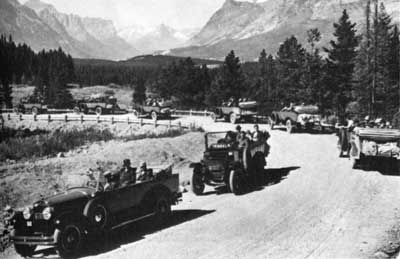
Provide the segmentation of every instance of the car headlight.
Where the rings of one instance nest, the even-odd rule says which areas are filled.
[[[31,208],[27,207],[26,207],[23,212],[23,216],[25,220],[27,220],[31,218],[32,214]]]
[[[42,212],[43,217],[45,220],[49,220],[51,218],[52,214],[52,208],[48,207],[46,207]]]

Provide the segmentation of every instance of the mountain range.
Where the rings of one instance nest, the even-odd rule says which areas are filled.
[[[226,0],[222,7],[215,13],[197,35],[190,39],[187,47],[171,50],[168,54],[175,55],[219,59],[223,59],[230,50],[235,50],[236,54],[245,60],[255,60],[263,48],[270,53],[275,53],[283,41],[292,35],[296,36],[302,44],[307,44],[306,33],[308,29],[317,27],[321,31],[322,37],[320,44],[324,46],[332,39],[333,23],[338,21],[344,9],[348,11],[350,19],[358,24],[357,29],[361,31],[365,18],[365,0],[267,0],[259,3],[255,2],[246,2],[231,0]],[[385,5],[387,11],[393,18],[395,23],[400,24],[400,0],[381,0]]]
[[[230,50],[234,50],[242,60],[249,61],[257,59],[262,49],[274,54],[284,40],[292,35],[296,36],[303,45],[307,46],[306,33],[308,29],[317,27],[321,32],[322,38],[318,46],[326,46],[332,38],[333,28],[333,23],[338,21],[342,13],[343,9],[347,9],[352,21],[358,24],[357,28],[359,32],[363,27],[366,0],[265,0],[261,2],[251,1],[225,0],[224,4],[211,17],[202,29],[189,29],[177,30],[164,24],[151,28],[135,25],[125,27],[117,30],[112,21],[99,18],[91,18],[59,12],[52,5],[44,3],[39,0],[30,0],[23,5],[16,0],[0,0],[0,33],[11,34],[16,42],[25,42],[35,50],[50,49],[61,47],[75,58],[89,58],[119,60],[124,60],[142,54],[158,54],[222,60]],[[400,24],[400,0],[379,0],[386,5],[387,12],[392,16],[395,23]]]

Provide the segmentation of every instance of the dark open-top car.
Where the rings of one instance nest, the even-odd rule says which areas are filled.
[[[179,176],[172,173],[172,169],[168,168],[164,170],[154,170],[154,178],[147,181],[132,184],[105,192],[100,181],[92,187],[85,187],[71,188],[66,191],[39,201],[22,211],[17,211],[11,221],[14,229],[11,235],[16,251],[24,257],[31,256],[38,245],[54,246],[60,256],[65,257],[75,256],[79,251],[89,235],[97,235],[144,218],[154,216],[159,220],[168,216],[171,211],[171,205],[177,204],[181,197],[179,190]]]
[[[256,142],[248,141],[246,145],[241,145],[240,141],[237,141],[237,137],[235,133],[231,132],[215,132],[205,134],[205,150],[202,162],[191,164],[193,169],[191,186],[194,194],[200,195],[204,192],[205,184],[216,187],[226,185],[235,195],[243,193],[243,191],[258,174],[262,173],[266,163],[265,158],[269,152],[269,147],[267,143],[268,135]]]

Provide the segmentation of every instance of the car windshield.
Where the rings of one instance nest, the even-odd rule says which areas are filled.
[[[232,147],[236,140],[236,136],[234,132],[217,132],[213,133],[209,133],[206,135],[206,139],[207,143],[206,144],[207,149],[226,149]]]

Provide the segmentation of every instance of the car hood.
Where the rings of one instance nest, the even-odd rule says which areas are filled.
[[[91,188],[74,188],[47,198],[43,200],[36,203],[38,205],[46,204],[46,205],[50,206],[54,206],[63,203],[72,201],[91,197],[95,192],[95,190]]]

